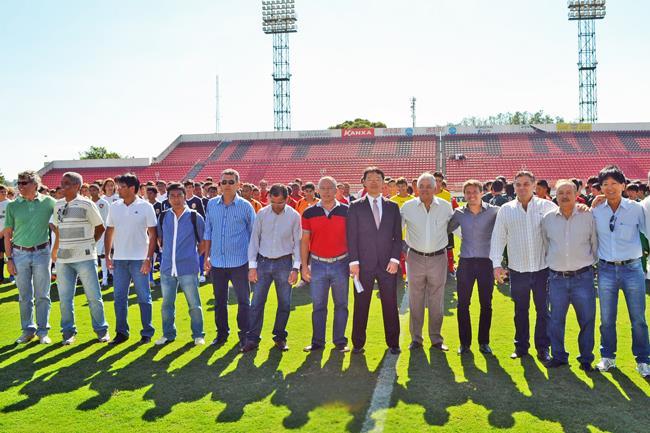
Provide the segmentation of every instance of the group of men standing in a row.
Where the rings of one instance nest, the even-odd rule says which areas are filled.
[[[598,176],[604,195],[593,209],[576,203],[577,191],[573,181],[560,181],[556,184],[558,205],[534,196],[535,177],[525,170],[514,177],[517,199],[497,207],[481,201],[482,183],[470,179],[462,187],[467,205],[453,211],[449,202],[436,196],[437,184],[434,175],[424,172],[417,180],[418,197],[399,204],[383,197],[384,173],[378,167],[368,167],[363,174],[365,196],[346,205],[337,200],[337,182],[326,176],[317,183],[320,200],[300,214],[287,204],[288,187],[275,183],[268,192],[269,205],[256,212],[250,202],[239,195],[240,179],[236,170],[224,170],[219,181],[221,194],[207,202],[205,218],[187,205],[186,189],[180,184],[169,184],[166,193],[170,208],[157,217],[152,204],[138,196],[139,180],[130,173],[115,179],[120,199],[111,204],[105,222],[93,201],[80,197],[81,176],[73,172],[64,173],[61,183],[65,198],[57,202],[37,192],[39,180],[35,172],[22,172],[18,178],[19,198],[7,206],[4,237],[10,273],[16,276],[23,333],[16,342],[23,343],[36,337],[48,344],[50,256],[57,264],[64,344],[72,344],[76,333],[73,302],[77,277],[82,283],[89,303],[93,327],[101,341],[110,341],[96,269],[95,243],[104,236],[107,267],[113,271],[116,334],[110,344],[118,344],[130,338],[127,318],[129,285],[134,282],[142,324],[140,343],[148,343],[154,334],[149,276],[156,244],[161,246],[161,275],[163,334],[155,343],[160,345],[175,340],[175,298],[179,286],[187,299],[194,343],[204,344],[203,318],[199,289],[200,254],[205,253],[204,269],[212,280],[215,302],[216,345],[225,343],[230,334],[227,305],[229,283],[234,288],[238,302],[237,321],[240,350],[247,353],[259,346],[265,304],[271,283],[275,283],[278,305],[273,330],[275,346],[287,351],[287,325],[291,303],[291,287],[301,278],[309,283],[313,305],[311,342],[304,351],[324,349],[329,292],[334,299],[333,343],[340,352],[364,352],[369,309],[375,283],[379,289],[386,343],[391,353],[398,354],[400,329],[397,292],[400,257],[406,251],[411,350],[422,348],[424,315],[428,310],[428,332],[433,348],[448,351],[441,334],[447,266],[448,234],[460,227],[462,240],[457,276],[460,355],[470,350],[472,335],[469,307],[474,285],[478,283],[480,310],[478,340],[480,352],[492,353],[489,343],[494,279],[501,283],[508,274],[515,308],[515,350],[511,358],[523,357],[529,353],[529,309],[531,294],[536,308],[534,343],[538,358],[550,368],[569,363],[563,340],[568,305],[574,305],[580,327],[580,368],[592,372],[595,318],[594,262],[598,260],[598,289],[601,301],[601,360],[597,366],[603,372],[615,366],[617,291],[623,289],[632,323],[633,350],[640,375],[650,376],[650,346],[645,318],[645,286],[641,260],[640,234],[645,232],[648,207],[621,197],[626,179],[617,167],[606,167]],[[348,317],[349,276],[354,290],[352,350],[345,334]],[[48,234],[51,215],[56,239],[50,252]],[[506,250],[507,267],[501,267]],[[36,324],[32,318],[35,298]]]

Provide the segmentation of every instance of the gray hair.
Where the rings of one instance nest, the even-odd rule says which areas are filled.
[[[319,190],[323,182],[330,182],[335,188],[337,187],[337,183],[335,179],[333,177],[329,176],[323,176],[325,177],[321,177],[318,183]]]
[[[567,185],[571,186],[574,192],[577,192],[577,188],[575,183],[572,181],[568,179],[560,179],[556,182],[555,187],[555,188],[557,192],[561,186]]]
[[[27,170],[22,172],[18,173],[18,178],[21,179],[26,179],[36,184],[36,185],[40,185],[41,183],[41,179],[39,175],[36,171],[31,170]]]
[[[236,182],[239,182],[240,178],[239,172],[231,168],[229,168],[222,171],[221,175],[222,179],[224,175],[227,175],[234,176]]]
[[[436,184],[436,180],[434,176],[434,175],[429,172],[425,172],[420,175],[417,180],[417,187],[420,188],[423,181],[424,181],[428,180],[434,188]]]
[[[62,177],[67,178],[72,181],[73,185],[82,185],[83,181],[82,177],[79,173],[70,171],[71,172],[65,172]]]

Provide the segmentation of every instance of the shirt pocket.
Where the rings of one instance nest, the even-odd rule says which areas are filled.
[[[623,224],[618,225],[615,230],[619,230],[620,233],[619,238],[626,241],[632,241],[636,234],[637,238],[639,236],[638,231],[636,225],[627,224]]]

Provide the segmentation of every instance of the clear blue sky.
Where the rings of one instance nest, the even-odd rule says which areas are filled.
[[[272,41],[261,29],[261,2],[245,0],[139,1],[44,1],[1,0],[0,5],[0,148],[0,170],[11,179],[20,169],[41,167],[45,159],[72,159],[92,144],[137,157],[155,156],[180,134],[215,132],[215,74],[221,79],[221,132],[273,130]],[[299,32],[291,36],[292,129],[321,129],[349,118],[364,117],[385,122],[392,127],[410,125],[409,97],[417,96],[417,126],[430,126],[457,121],[469,115],[483,116],[505,111],[542,109],[570,120],[577,119],[577,23],[567,21],[566,1],[499,0],[347,1],[296,0]],[[597,23],[599,120],[603,122],[650,121],[650,25],[650,2],[639,0],[608,1],[606,20]]]

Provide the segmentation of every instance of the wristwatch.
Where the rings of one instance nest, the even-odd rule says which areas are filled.
[[[4,258],[8,261],[13,261],[13,257],[11,256],[7,256]]]

